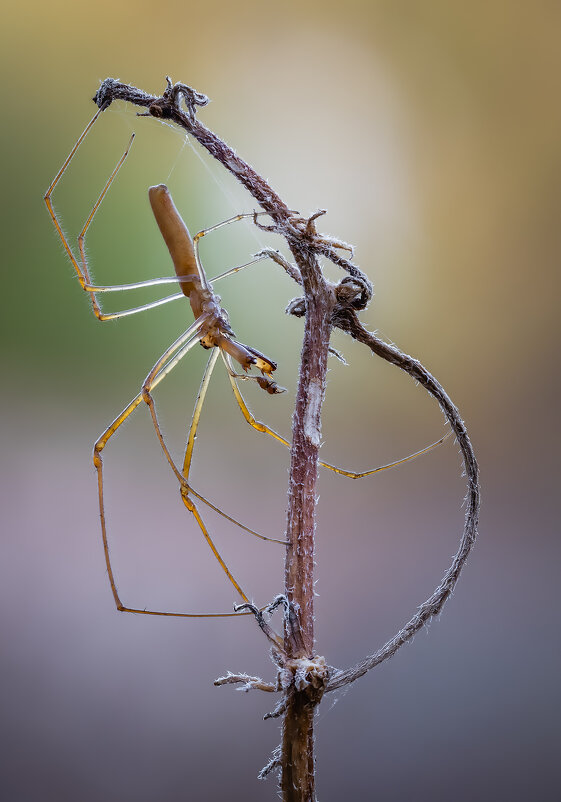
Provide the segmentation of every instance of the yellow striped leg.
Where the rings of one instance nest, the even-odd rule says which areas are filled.
[[[321,466],[336,473],[353,479],[357,479],[372,475],[382,471],[387,470],[408,462],[432,450],[444,442],[453,432],[448,432],[447,434],[428,446],[418,451],[398,460],[376,468],[361,472],[357,472],[345,470],[325,462],[319,461]],[[236,375],[229,365],[228,373],[235,398],[242,413],[246,421],[257,431],[267,434],[290,449],[291,443],[276,432],[261,422],[256,420],[246,403],[239,388]]]

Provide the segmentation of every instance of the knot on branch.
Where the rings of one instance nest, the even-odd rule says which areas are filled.
[[[356,284],[360,285],[360,292],[353,293],[352,302],[352,309],[361,310],[365,308],[373,296],[373,287],[367,276],[351,261],[354,255],[354,249],[352,245],[331,236],[318,233],[315,222],[319,217],[325,214],[325,210],[319,210],[308,218],[304,218],[294,215],[289,218],[285,225],[276,228],[277,232],[285,236],[291,247],[306,251],[310,254],[321,255],[346,271],[350,276],[343,281],[349,282],[354,280]],[[342,250],[349,252],[351,258],[347,259],[337,252]],[[343,295],[340,302],[343,303]]]
[[[336,249],[347,251],[353,256],[354,250],[353,246],[343,241],[336,238],[318,233],[316,226],[316,220],[327,213],[327,210],[323,209],[317,211],[307,218],[294,214],[287,221],[287,232],[296,237],[301,245],[302,244],[314,253],[322,253],[327,256],[329,251]]]
[[[371,283],[361,277],[349,276],[342,279],[339,284],[335,286],[334,291],[336,302],[332,315],[332,322],[334,326],[344,328],[343,321],[350,311],[359,311],[365,309],[372,297]],[[306,297],[296,297],[290,301],[286,308],[284,313],[298,317],[304,317],[306,313]]]
[[[303,262],[318,255],[325,257],[344,270],[360,284],[361,290],[353,299],[353,308],[359,310],[365,309],[373,294],[372,284],[364,273],[353,263],[339,254],[338,250],[349,251],[351,261],[354,254],[353,246],[336,238],[318,233],[315,220],[326,214],[326,210],[319,210],[307,218],[289,210],[287,214],[276,215],[270,212],[275,222],[269,225],[260,223],[257,218],[257,213],[254,213],[254,223],[260,230],[278,234],[286,239],[298,262],[298,254]],[[265,248],[260,254],[265,254],[280,264],[297,283],[302,284],[300,272],[276,252]],[[286,312],[302,317],[306,312],[300,313],[299,308],[290,306]]]
[[[169,76],[166,76],[166,80],[167,86],[161,98],[157,98],[149,105],[148,109],[149,115],[159,118],[169,118],[173,116],[174,112],[180,112],[185,111],[190,121],[194,122],[196,114],[197,106],[203,107],[207,105],[210,101],[207,96],[182,83],[173,84]],[[183,100],[184,109],[180,106]]]
[[[166,76],[167,87],[163,94],[164,99],[169,100],[176,109],[180,110],[181,99],[183,100],[187,113],[191,120],[194,120],[196,112],[196,106],[205,107],[210,101],[207,96],[180,82],[173,84],[169,76]]]
[[[335,289],[335,294],[339,310],[351,308],[355,310],[363,310],[367,305],[372,296],[372,286],[360,277],[349,276],[342,279]]]
[[[120,85],[119,82],[111,78],[107,78],[101,83],[100,87],[92,99],[100,109],[104,109],[108,107],[116,96],[116,91]]]
[[[289,658],[284,660],[278,674],[278,683],[281,689],[287,693],[294,692],[304,693],[310,703],[315,706],[320,702],[327,686],[330,674],[330,670],[323,656],[317,655],[311,658]]]
[[[285,313],[291,315],[298,317],[304,317],[306,312],[306,304],[305,297],[298,297],[291,300],[285,309]]]
[[[275,708],[264,716],[264,720],[279,717],[285,713],[292,699],[298,694],[303,696],[307,706],[316,707],[320,702],[328,686],[333,669],[327,665],[324,657],[317,655],[311,658],[287,658],[285,653],[273,649],[271,653],[272,659],[279,667],[277,678],[277,690],[284,692],[282,697]]]

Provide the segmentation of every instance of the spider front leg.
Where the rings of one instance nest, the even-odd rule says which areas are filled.
[[[84,241],[87,230],[96,212],[127,156],[134,137],[133,133],[125,150],[106,183],[99,198],[94,205],[78,238],[80,257],[80,263],[76,257],[64,233],[60,222],[52,204],[52,195],[57,185],[66,171],[81,144],[101,114],[101,108],[88,124],[76,142],[45,194],[44,199],[56,230],[77,274],[80,285],[84,288],[91,283],[84,247]],[[90,291],[90,297],[94,314],[101,319],[101,311],[94,292]]]
[[[86,235],[95,215],[128,155],[135,136],[133,132],[126,148],[106,182],[100,195],[89,214],[78,238],[79,259],[75,254],[63,230],[58,216],[53,207],[52,198],[53,192],[69,166],[79,147],[100,115],[100,109],[88,124],[80,136],[45,194],[44,199],[53,223],[65,250],[70,259],[82,288],[89,295],[94,315],[101,321],[112,320],[147,310],[177,299],[184,297],[183,293],[178,293],[163,299],[116,313],[103,313],[95,294],[101,292],[122,291],[161,284],[172,283],[177,283],[177,278],[154,279],[127,285],[119,285],[97,286],[92,283],[85,251],[85,245]]]
[[[79,264],[67,239],[63,231],[57,215],[53,207],[51,197],[53,192],[69,165],[79,147],[100,115],[102,110],[100,109],[88,124],[74,145],[59,171],[52,182],[44,196],[44,199],[56,230],[69,257],[74,267],[81,285],[82,286],[89,282],[89,274],[86,267],[85,272]],[[128,147],[124,157],[123,156],[115,169],[118,170],[128,151]],[[95,310],[95,296],[92,301]],[[107,191],[107,184],[105,190],[103,194]],[[90,216],[92,217],[96,207]],[[112,179],[108,182],[110,185]]]

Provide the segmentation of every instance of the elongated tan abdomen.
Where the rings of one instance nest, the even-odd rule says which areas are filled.
[[[173,201],[167,187],[162,184],[148,188],[150,202],[154,215],[167,246],[174,264],[175,271],[178,277],[195,276],[194,282],[182,282],[181,287],[184,294],[189,297],[194,289],[193,283],[200,285],[192,238]]]

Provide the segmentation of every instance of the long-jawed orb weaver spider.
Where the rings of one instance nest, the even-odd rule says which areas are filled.
[[[176,276],[119,285],[99,286],[91,282],[85,250],[86,234],[101,203],[127,157],[134,138],[134,132],[93,207],[78,237],[78,257],[74,254],[52,204],[52,195],[79,147],[100,115],[101,110],[96,113],[76,142],[44,196],[52,221],[75,270],[82,289],[88,293],[94,315],[101,321],[112,320],[142,312],[180,298],[189,300],[195,320],[164,352],[146,376],[140,391],[105,430],[94,445],[93,460],[97,472],[99,505],[104,555],[113,597],[118,610],[147,615],[183,617],[231,617],[249,613],[201,613],[167,612],[127,607],[120,599],[110,558],[104,500],[102,452],[111,438],[143,401],[148,405],[156,434],[166,458],[179,484],[182,502],[194,517],[215,558],[244,603],[250,600],[223,560],[202,518],[194,499],[204,504],[243,530],[263,540],[284,544],[284,540],[267,537],[256,532],[233,518],[195,490],[190,483],[190,472],[196,433],[212,372],[220,355],[226,368],[237,403],[246,421],[257,431],[268,434],[286,447],[291,447],[289,442],[253,416],[240,391],[238,380],[254,380],[271,395],[284,391],[271,379],[277,364],[254,348],[236,341],[228,317],[203,269],[199,255],[199,240],[207,234],[235,221],[250,217],[255,218],[265,212],[241,214],[199,232],[192,239],[165,185],[151,186],[148,191],[151,207],[174,264]],[[194,408],[181,468],[176,465],[166,443],[158,421],[152,392],[198,342],[211,351]],[[118,292],[165,284],[179,284],[180,292],[159,300],[115,313],[103,313],[96,295],[106,292]],[[363,472],[348,471],[321,461],[320,466],[350,478],[363,478],[407,462],[439,445],[449,435],[445,435],[433,444],[400,460]],[[265,249],[247,263],[233,268],[214,278],[213,282],[235,273],[245,267],[271,255],[270,249]],[[236,372],[235,363],[242,367],[243,373]],[[253,368],[261,372],[256,375],[248,372]]]

